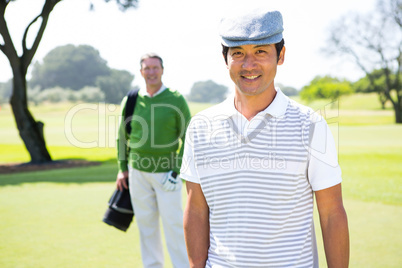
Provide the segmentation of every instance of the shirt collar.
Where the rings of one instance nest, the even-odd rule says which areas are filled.
[[[265,112],[273,116],[273,117],[277,117],[277,118],[282,116],[285,114],[288,104],[289,100],[287,96],[283,94],[283,92],[279,89],[281,88],[276,88],[277,92],[277,93],[273,101],[272,102],[264,111]]]
[[[156,92],[154,93],[152,97],[154,97],[160,94],[165,90],[168,88],[163,84],[162,84],[161,88]],[[149,93],[147,92],[146,87],[142,88],[141,87],[140,91],[139,91],[142,96],[146,96],[151,97]]]
[[[277,93],[274,99],[268,107],[262,111],[258,113],[258,115],[262,115],[269,114],[274,117],[280,117],[284,115],[286,111],[288,104],[289,100],[287,96],[283,94],[280,88],[276,88]],[[233,96],[228,98],[221,104],[225,107],[222,109],[222,113],[227,116],[230,117],[239,114],[239,112],[235,107],[234,102],[234,98]]]

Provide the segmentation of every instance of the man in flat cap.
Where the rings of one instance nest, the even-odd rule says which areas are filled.
[[[234,96],[220,104],[203,111],[193,117],[187,131],[181,173],[186,182],[188,196],[184,217],[185,240],[191,267],[319,267],[313,217],[313,196],[315,195],[319,215],[328,267],[347,267],[349,260],[349,240],[347,218],[342,202],[341,187],[341,172],[338,162],[334,140],[325,120],[309,108],[301,105],[290,99],[273,85],[278,65],[283,65],[285,54],[283,36],[282,15],[278,12],[257,11],[250,14],[222,19],[220,27],[224,58],[235,89]]]

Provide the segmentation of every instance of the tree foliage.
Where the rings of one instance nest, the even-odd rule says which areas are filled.
[[[299,91],[295,88],[289,86],[285,86],[279,83],[275,85],[280,88],[283,93],[287,96],[295,96],[299,95]]]
[[[353,91],[350,82],[344,80],[342,81],[336,78],[328,76],[320,77],[322,76],[317,76],[311,81],[309,85],[303,87],[300,93],[301,98],[308,101],[311,101],[315,99],[329,99],[333,102],[339,98],[343,95],[351,94]]]
[[[134,76],[130,73],[128,71],[122,70],[111,69],[110,74],[106,76],[101,76],[96,79],[96,84],[101,90],[105,95],[105,101],[111,103],[117,104],[121,102],[122,98],[126,95],[131,88],[131,84],[134,78]]]
[[[57,87],[70,88],[74,90],[78,90],[86,86],[95,86],[97,77],[109,75],[110,71],[106,61],[100,57],[99,52],[91,46],[87,45],[82,45],[76,46],[69,44],[70,45],[60,46],[50,51],[43,59],[43,63],[36,62],[31,73],[32,77],[29,83],[31,87],[39,86],[41,89]]]
[[[91,46],[85,45],[76,46],[72,45],[66,45],[55,48],[44,57],[42,64],[36,63],[33,69],[30,84],[31,88],[38,87],[41,89],[45,89],[58,87],[67,88],[75,90],[80,90],[85,87],[98,87],[104,94],[106,102],[118,104],[131,88],[131,84],[134,78],[132,74],[127,71],[123,70],[110,69],[107,65],[106,61],[102,58],[97,50]]]
[[[61,0],[45,0],[41,11],[27,26],[24,32],[22,40],[22,54],[18,55],[17,51],[13,42],[5,17],[6,10],[9,4],[15,1],[5,0],[0,0],[0,49],[8,59],[13,73],[13,86],[10,101],[11,106],[19,134],[25,145],[31,157],[31,162],[38,163],[52,161],[51,157],[46,147],[43,129],[44,125],[41,121],[36,121],[28,108],[27,88],[26,73],[38,48],[42,38],[48,22],[50,14],[55,7]],[[135,7],[138,0],[115,0],[120,9],[124,10],[130,7]],[[33,24],[39,24],[38,30],[31,46],[27,45],[27,37]],[[28,0],[23,8],[28,8],[31,4]],[[108,2],[112,0],[104,0]]]
[[[99,88],[95,87],[85,87],[80,90],[74,90],[58,87],[53,88],[49,88],[45,90],[41,90],[37,87],[32,89],[28,89],[28,100],[36,105],[46,102],[56,103],[61,102],[75,102],[80,101],[96,103],[103,102],[105,101],[105,95]]]
[[[370,76],[367,75],[354,83],[353,84],[354,91],[359,92],[367,93],[371,93],[373,92],[377,93],[383,109],[385,109],[385,105],[387,101],[389,101],[385,94],[384,88],[388,87],[387,86],[386,76],[384,74],[383,70],[379,69],[381,70],[375,70],[371,72]],[[391,80],[396,81],[395,73],[390,75]],[[400,76],[399,80],[402,80],[402,74],[400,71],[399,76]]]
[[[376,79],[375,74],[379,74],[385,78],[385,82],[381,88],[377,92],[392,103],[395,113],[395,121],[402,124],[402,92],[401,81],[402,59],[402,5],[401,0],[378,0],[376,10],[368,14],[361,14],[357,13],[345,15],[335,22],[329,30],[330,36],[325,51],[331,55],[343,55],[353,59],[357,66],[364,71],[373,89],[376,88]]]
[[[373,85],[370,81],[370,79],[367,75],[354,83],[353,82],[353,87],[356,92],[370,93],[375,92],[382,92],[384,87],[385,87],[385,78],[383,74],[382,70],[375,70],[371,73],[371,77],[374,81]]]
[[[228,89],[226,86],[220,85],[211,80],[207,80],[209,81],[202,81],[194,83],[192,87],[189,95],[188,98],[189,101],[200,102],[211,103],[215,103],[220,102],[224,100],[228,91]]]

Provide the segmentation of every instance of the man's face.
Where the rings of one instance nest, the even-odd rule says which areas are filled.
[[[269,45],[244,45],[242,46],[229,48],[228,55],[228,61],[227,66],[231,78],[236,85],[236,89],[245,95],[252,96],[258,95],[268,89],[274,89],[274,79],[276,75],[277,65],[281,65],[284,60],[285,49],[282,50],[278,61],[277,56],[277,52],[274,44]]]
[[[158,86],[162,84],[161,77],[162,79],[163,72],[163,68],[162,68],[160,60],[156,58],[147,58],[143,60],[141,68],[141,74],[143,77],[145,81],[147,86]]]

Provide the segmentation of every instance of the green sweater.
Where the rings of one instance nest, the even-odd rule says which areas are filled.
[[[184,146],[180,146],[184,144],[186,128],[191,118],[191,115],[187,104],[183,96],[179,92],[166,89],[163,92],[153,97],[138,95],[136,102],[135,110],[131,122],[131,133],[128,138],[125,129],[124,114],[127,98],[123,98],[121,105],[121,118],[117,140],[118,166],[120,172],[128,170],[128,163],[135,169],[147,172],[166,172],[173,170],[179,173],[182,160],[183,150]],[[178,153],[179,145],[181,150]]]

